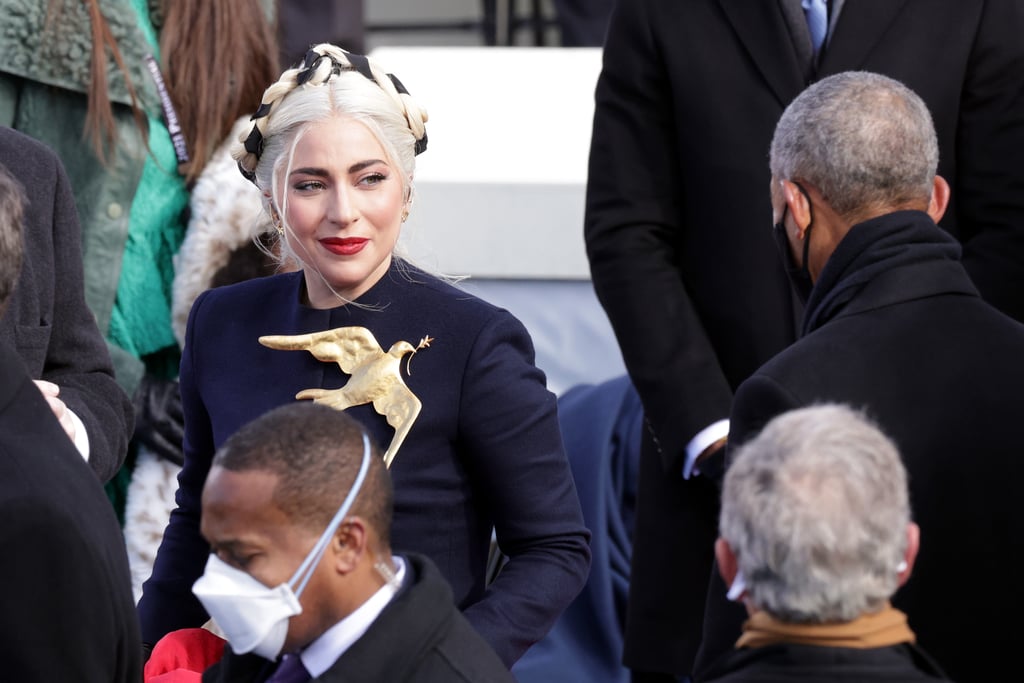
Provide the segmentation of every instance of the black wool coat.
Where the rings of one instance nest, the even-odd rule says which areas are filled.
[[[628,371],[642,399],[649,427],[641,462],[626,649],[626,663],[637,670],[688,673],[697,645],[717,523],[716,491],[703,480],[680,481],[683,448],[702,428],[728,416],[737,385],[793,340],[799,321],[771,234],[768,151],[774,128],[785,107],[813,80],[847,70],[870,70],[898,79],[920,95],[933,115],[940,147],[939,173],[952,184],[952,204],[940,224],[964,246],[964,265],[985,300],[1024,321],[1024,122],[1024,13],[1016,0],[846,0],[816,72],[810,66],[804,18],[796,0],[632,0],[615,4],[605,44],[603,68],[597,87],[587,192],[585,235],[595,290],[614,327]]]
[[[0,520],[0,580],[5,590],[0,611],[0,658],[3,662],[2,679],[13,681],[74,681],[84,683],[135,683],[142,678],[142,649],[124,542],[116,516],[101,486],[60,426],[38,389],[31,382],[19,357],[0,339]]]
[[[806,335],[759,370],[739,388],[731,417],[736,444],[749,440],[771,418],[785,411],[822,402],[841,402],[865,411],[895,441],[908,472],[912,513],[921,530],[921,547],[911,580],[895,594],[894,605],[905,612],[922,648],[934,656],[948,676],[961,683],[993,681],[1016,667],[1015,632],[1002,626],[1007,605],[1024,599],[1024,589],[1015,581],[993,585],[1005,570],[1009,546],[1024,536],[1024,512],[1019,504],[1019,488],[1024,472],[1019,424],[1024,409],[1024,326],[981,300],[957,258],[957,245],[921,212],[901,211],[854,226],[827,262],[808,300]],[[710,591],[702,661],[731,648],[744,617],[742,609],[724,601],[724,585]]]
[[[327,683],[514,683],[514,679],[495,653],[455,607],[450,587],[426,556],[411,554],[405,556],[407,574],[402,588],[363,635],[321,676],[312,680]],[[204,672],[203,683],[261,683],[273,673],[274,664],[256,655],[234,655],[228,647],[223,661]]]

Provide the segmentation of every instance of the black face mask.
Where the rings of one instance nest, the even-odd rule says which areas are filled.
[[[789,244],[784,223],[788,205],[784,209],[780,222],[773,225],[773,235],[788,277],[801,302],[806,303],[814,284],[808,267],[809,238],[813,222],[813,212],[811,215],[811,219],[805,231],[802,260],[800,264],[796,263]],[[801,185],[794,183],[804,195],[808,202],[809,210],[811,206],[810,199],[807,193]]]

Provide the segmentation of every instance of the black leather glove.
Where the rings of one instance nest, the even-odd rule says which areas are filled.
[[[184,422],[178,381],[159,378],[148,374],[143,377],[133,399],[135,411],[135,427],[134,438],[162,458],[180,465],[184,463],[183,448]]]

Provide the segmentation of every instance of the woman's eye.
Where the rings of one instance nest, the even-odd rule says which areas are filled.
[[[301,181],[294,184],[294,189],[301,191],[310,191],[322,189],[324,186],[322,182],[317,180],[308,180],[304,181]]]
[[[375,185],[380,183],[387,179],[387,176],[381,173],[372,173],[368,175],[363,177],[360,182],[367,185]]]

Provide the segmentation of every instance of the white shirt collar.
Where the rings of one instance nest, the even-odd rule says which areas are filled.
[[[387,582],[356,610],[326,631],[301,652],[300,659],[312,678],[317,678],[327,671],[367,630],[393,598],[404,580],[407,565],[401,556],[392,556],[396,569],[395,583]]]

